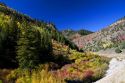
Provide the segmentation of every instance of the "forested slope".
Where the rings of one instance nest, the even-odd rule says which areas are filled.
[[[5,4],[1,3],[0,6],[0,67],[16,67],[19,65],[23,67],[25,63],[26,67],[34,67],[32,66],[45,61],[46,61],[50,54],[51,56],[52,52],[52,48],[53,50],[52,44],[52,40],[54,40],[69,46],[69,48],[77,49],[77,47],[63,36],[61,33],[59,33],[55,26],[53,24],[41,21],[35,20],[27,16],[7,7]],[[31,57],[26,57],[26,56],[30,56]],[[16,64],[19,63],[21,64]]]

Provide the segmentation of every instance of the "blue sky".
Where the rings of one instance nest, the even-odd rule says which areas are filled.
[[[28,15],[32,17],[37,19],[42,20],[49,22],[53,22],[57,27],[59,30],[70,29],[78,30],[81,29],[85,29],[93,31],[97,31],[105,27],[119,19],[124,16],[125,16],[125,0],[0,0],[1,1],[6,3],[9,7],[13,8],[18,11]]]

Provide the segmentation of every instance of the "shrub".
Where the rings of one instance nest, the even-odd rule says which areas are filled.
[[[62,80],[59,78],[52,75],[51,73],[44,70],[43,70],[39,72],[38,71],[39,75],[40,76],[35,76],[35,74],[38,75],[37,72],[36,73],[34,72],[32,76],[32,83],[36,83],[37,80],[41,81],[37,83],[65,83],[64,80]],[[34,75],[34,76],[33,77],[33,75]],[[39,79],[39,77],[40,77],[40,78]],[[36,80],[36,81],[35,82],[35,80]]]
[[[121,49],[125,49],[125,42],[122,42],[120,46]]]
[[[13,71],[7,76],[7,77],[9,81],[9,83],[65,83],[65,81],[59,78],[54,76],[51,72],[44,70],[40,70],[38,69],[30,71],[26,69],[21,70],[23,69],[17,69]]]
[[[103,64],[99,67],[94,70],[93,81],[95,81],[101,79],[103,77],[104,77],[105,74],[107,69],[108,69],[108,64],[105,63]]]
[[[61,67],[60,66],[60,65],[57,64],[52,62],[47,62],[49,63],[40,64],[38,67],[39,70],[42,70],[43,69],[48,71],[55,70]]]
[[[92,81],[92,79],[94,72],[90,70],[88,70],[84,72],[84,76],[83,81],[86,83],[91,83]]]
[[[116,48],[115,52],[117,53],[121,53],[123,51],[121,49],[117,48]]]

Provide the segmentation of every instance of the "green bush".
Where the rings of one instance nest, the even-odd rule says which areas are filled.
[[[116,48],[115,52],[117,53],[121,53],[123,51],[121,49],[117,48]]]
[[[122,42],[120,46],[121,49],[125,49],[125,42]]]

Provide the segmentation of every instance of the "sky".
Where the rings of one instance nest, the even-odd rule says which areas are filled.
[[[60,30],[70,29],[77,30],[84,29],[93,31],[97,31],[103,28],[104,28],[109,25],[116,21],[122,17],[125,16],[125,0],[0,0],[0,1],[5,3],[6,4],[10,7],[20,12],[28,15],[33,18],[40,19],[38,20],[43,20],[47,22],[51,22],[55,24],[59,31]]]

